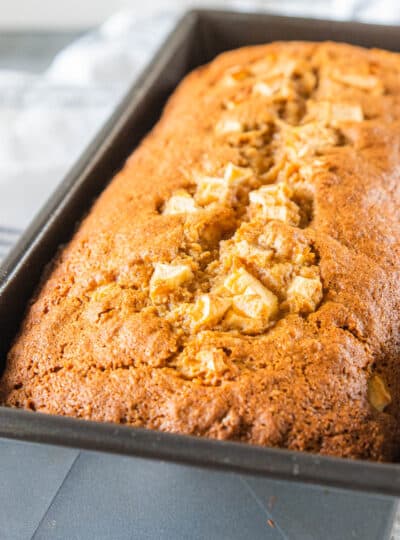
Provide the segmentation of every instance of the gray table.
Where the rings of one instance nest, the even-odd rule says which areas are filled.
[[[296,540],[383,540],[390,537],[390,527],[394,509],[392,500],[353,493],[268,480],[227,473],[210,472],[190,467],[132,458],[66,449],[49,446],[0,440],[0,471],[2,486],[0,493],[0,538],[10,540],[105,540],[152,539],[178,540],[182,539],[271,540],[285,539]]]

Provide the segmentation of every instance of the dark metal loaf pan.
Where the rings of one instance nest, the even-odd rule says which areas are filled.
[[[181,20],[143,75],[127,95],[116,111],[36,218],[0,269],[0,361],[3,370],[8,348],[21,322],[25,308],[47,263],[51,260],[59,246],[70,238],[76,225],[102,190],[145,134],[157,120],[167,98],[184,75],[193,68],[210,60],[221,51],[245,45],[292,39],[345,41],[366,46],[376,46],[395,50],[400,47],[399,28],[269,16],[265,14],[251,14],[206,10],[197,10],[189,13]],[[0,436],[16,439],[35,441],[184,463],[223,470],[229,470],[301,482],[308,482],[389,495],[400,495],[400,464],[385,464],[347,460],[283,450],[169,434],[117,425],[53,416],[0,407]]]

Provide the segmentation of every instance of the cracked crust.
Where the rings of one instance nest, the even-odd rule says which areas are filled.
[[[291,43],[246,48],[226,53],[188,76],[172,96],[160,121],[100,197],[68,246],[58,255],[52,271],[29,308],[19,334],[11,350],[0,388],[3,404],[46,412],[170,431],[356,458],[391,460],[399,458],[400,418],[399,308],[400,184],[400,59],[394,53],[329,43]]]

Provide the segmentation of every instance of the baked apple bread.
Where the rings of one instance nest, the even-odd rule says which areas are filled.
[[[45,412],[187,434],[357,458],[394,461],[400,452],[400,55],[341,44],[292,42],[253,47],[228,52],[190,74],[173,94],[161,119],[99,198],[67,247],[60,252],[31,305],[10,353],[0,387],[3,404]]]

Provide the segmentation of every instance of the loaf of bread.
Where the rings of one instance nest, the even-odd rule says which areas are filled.
[[[292,42],[245,48],[224,54],[187,76],[169,101],[161,119],[97,201],[67,247],[59,255],[32,302],[11,351],[0,388],[2,404],[44,412],[119,423],[166,431],[358,458],[395,461],[400,453],[400,55],[341,44]]]

